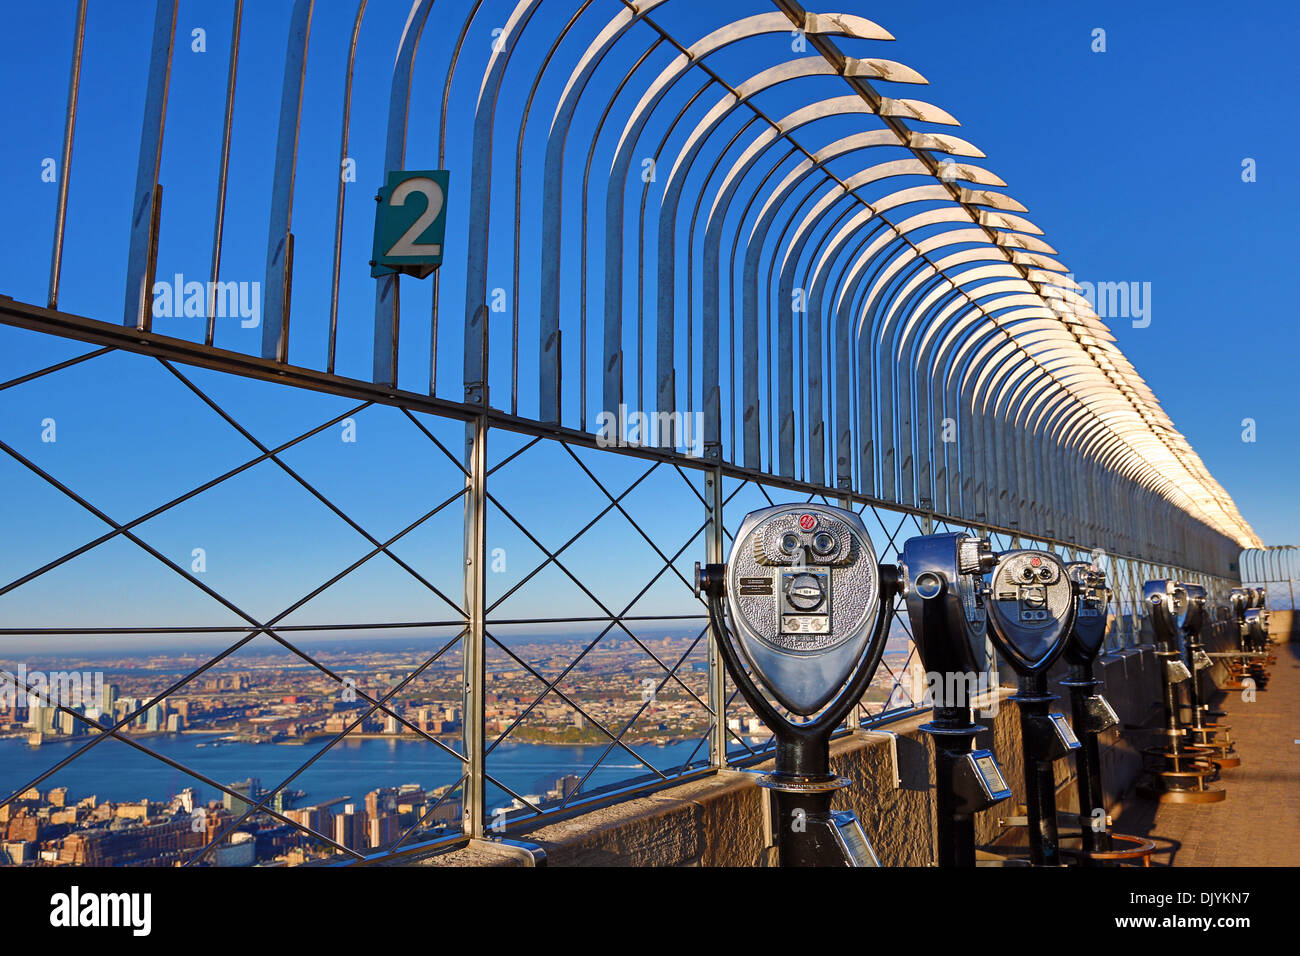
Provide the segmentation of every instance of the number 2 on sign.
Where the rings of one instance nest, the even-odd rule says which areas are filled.
[[[442,256],[441,243],[419,243],[414,241],[434,223],[442,209],[445,199],[442,187],[433,179],[421,177],[405,180],[393,189],[389,197],[389,205],[393,207],[404,206],[412,193],[424,194],[427,203],[426,209],[386,252],[385,256]]]

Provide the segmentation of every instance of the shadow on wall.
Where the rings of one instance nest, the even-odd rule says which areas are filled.
[[[1294,610],[1275,610],[1270,612],[1269,630],[1274,640],[1280,643],[1293,642],[1300,642],[1300,633],[1297,633],[1297,629],[1300,625],[1300,620]]]

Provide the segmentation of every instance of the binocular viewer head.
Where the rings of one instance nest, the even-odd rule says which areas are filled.
[[[1073,562],[1066,565],[1067,572],[1074,583],[1077,599],[1077,608],[1073,631],[1064,651],[1066,658],[1073,664],[1085,664],[1091,662],[1099,654],[1106,635],[1110,594],[1104,573],[1090,562]]]
[[[1203,586],[1164,579],[1145,581],[1143,589],[1143,599],[1150,610],[1153,630],[1158,642],[1168,650],[1178,650],[1180,636],[1199,634],[1205,620],[1207,601],[1207,596]]]
[[[1187,597],[1187,609],[1184,621],[1184,628],[1188,630],[1199,630],[1207,618],[1208,596],[1204,587],[1197,584],[1179,583]]]
[[[747,514],[734,540],[725,571],[711,566],[697,573],[697,587],[717,595],[724,591],[733,633],[744,660],[781,705],[793,713],[807,716],[827,705],[864,657],[880,607],[880,569],[867,530],[856,513],[829,506],[806,503],[767,508]]]
[[[1098,653],[1106,631],[1109,595],[1103,572],[1090,562],[1066,564],[1053,552],[1021,549],[995,554],[985,539],[958,533],[915,537],[906,541],[898,562],[914,638],[926,671],[946,674],[983,672],[985,665],[984,637],[989,634],[1008,661],[1022,674],[1046,670],[1063,651],[1074,661],[1090,660]],[[991,573],[993,579],[986,585],[983,578]]]
[[[1017,672],[1026,675],[1044,672],[1064,650],[1076,619],[1075,583],[1062,560],[1053,552],[1021,549],[1002,553],[994,570],[988,591],[988,611],[991,635],[999,650]]]
[[[929,673],[975,675],[985,671],[986,612],[982,577],[996,565],[997,557],[992,551],[988,540],[960,533],[949,533],[915,537],[908,540],[898,558],[899,571],[915,643],[923,665]]]
[[[1250,596],[1246,588],[1232,588],[1229,593],[1229,604],[1232,616],[1241,624],[1244,620],[1245,611],[1250,607]]]
[[[1266,592],[1264,588],[1246,587],[1231,588],[1230,595],[1230,602],[1240,618],[1242,612],[1247,609],[1264,607],[1266,603]]]

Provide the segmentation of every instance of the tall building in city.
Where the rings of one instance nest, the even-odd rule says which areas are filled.
[[[99,702],[100,710],[102,714],[113,715],[120,689],[117,684],[109,683],[101,685],[101,698]]]
[[[389,813],[369,817],[369,846],[372,850],[386,847],[397,840],[402,835],[402,828],[396,815]]]
[[[566,774],[557,780],[559,791],[562,799],[566,799],[578,789],[582,778],[575,774]]]
[[[284,814],[287,818],[317,833],[333,836],[333,816],[328,809],[317,807],[306,807],[308,808],[286,810]]]
[[[238,819],[250,806],[250,801],[255,802],[260,800],[263,792],[259,778],[250,778],[244,781],[229,784],[228,789],[241,796],[236,796],[229,793],[223,795],[223,807]],[[241,799],[242,796],[249,799]]]
[[[385,787],[370,791],[365,798],[365,807],[367,815],[374,817],[386,812],[391,813],[396,810],[398,793],[397,788]]]
[[[358,812],[355,804],[344,804],[343,812],[335,816],[333,821],[334,827],[333,837],[334,841],[345,847],[362,853],[367,849],[368,835],[366,824],[366,813]]]
[[[145,729],[150,732],[155,732],[164,729],[167,715],[166,701],[159,701],[147,710],[146,715]]]
[[[179,808],[188,814],[192,814],[196,805],[195,792],[192,787],[185,787],[173,799],[173,806]]]

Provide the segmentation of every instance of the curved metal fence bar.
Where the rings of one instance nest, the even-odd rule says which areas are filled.
[[[142,330],[149,329],[152,315],[149,304],[156,253],[158,218],[160,214],[161,194],[158,178],[163,142],[164,122],[177,7],[176,0],[159,0],[156,11],[150,53],[148,79],[130,227],[130,241],[126,274],[124,325]]]
[[[385,169],[402,169],[405,160],[411,79],[418,43],[432,5],[432,0],[423,0],[412,4],[401,38],[394,67],[390,96],[384,161]],[[375,304],[373,381],[378,384],[396,385],[398,350],[398,297],[397,276],[380,276],[376,281]]]
[[[295,0],[291,12],[284,67],[270,209],[271,213],[267,247],[266,270],[262,315],[262,358],[284,363],[288,361],[291,284],[293,268],[294,238],[291,229],[306,64],[314,0]]]

